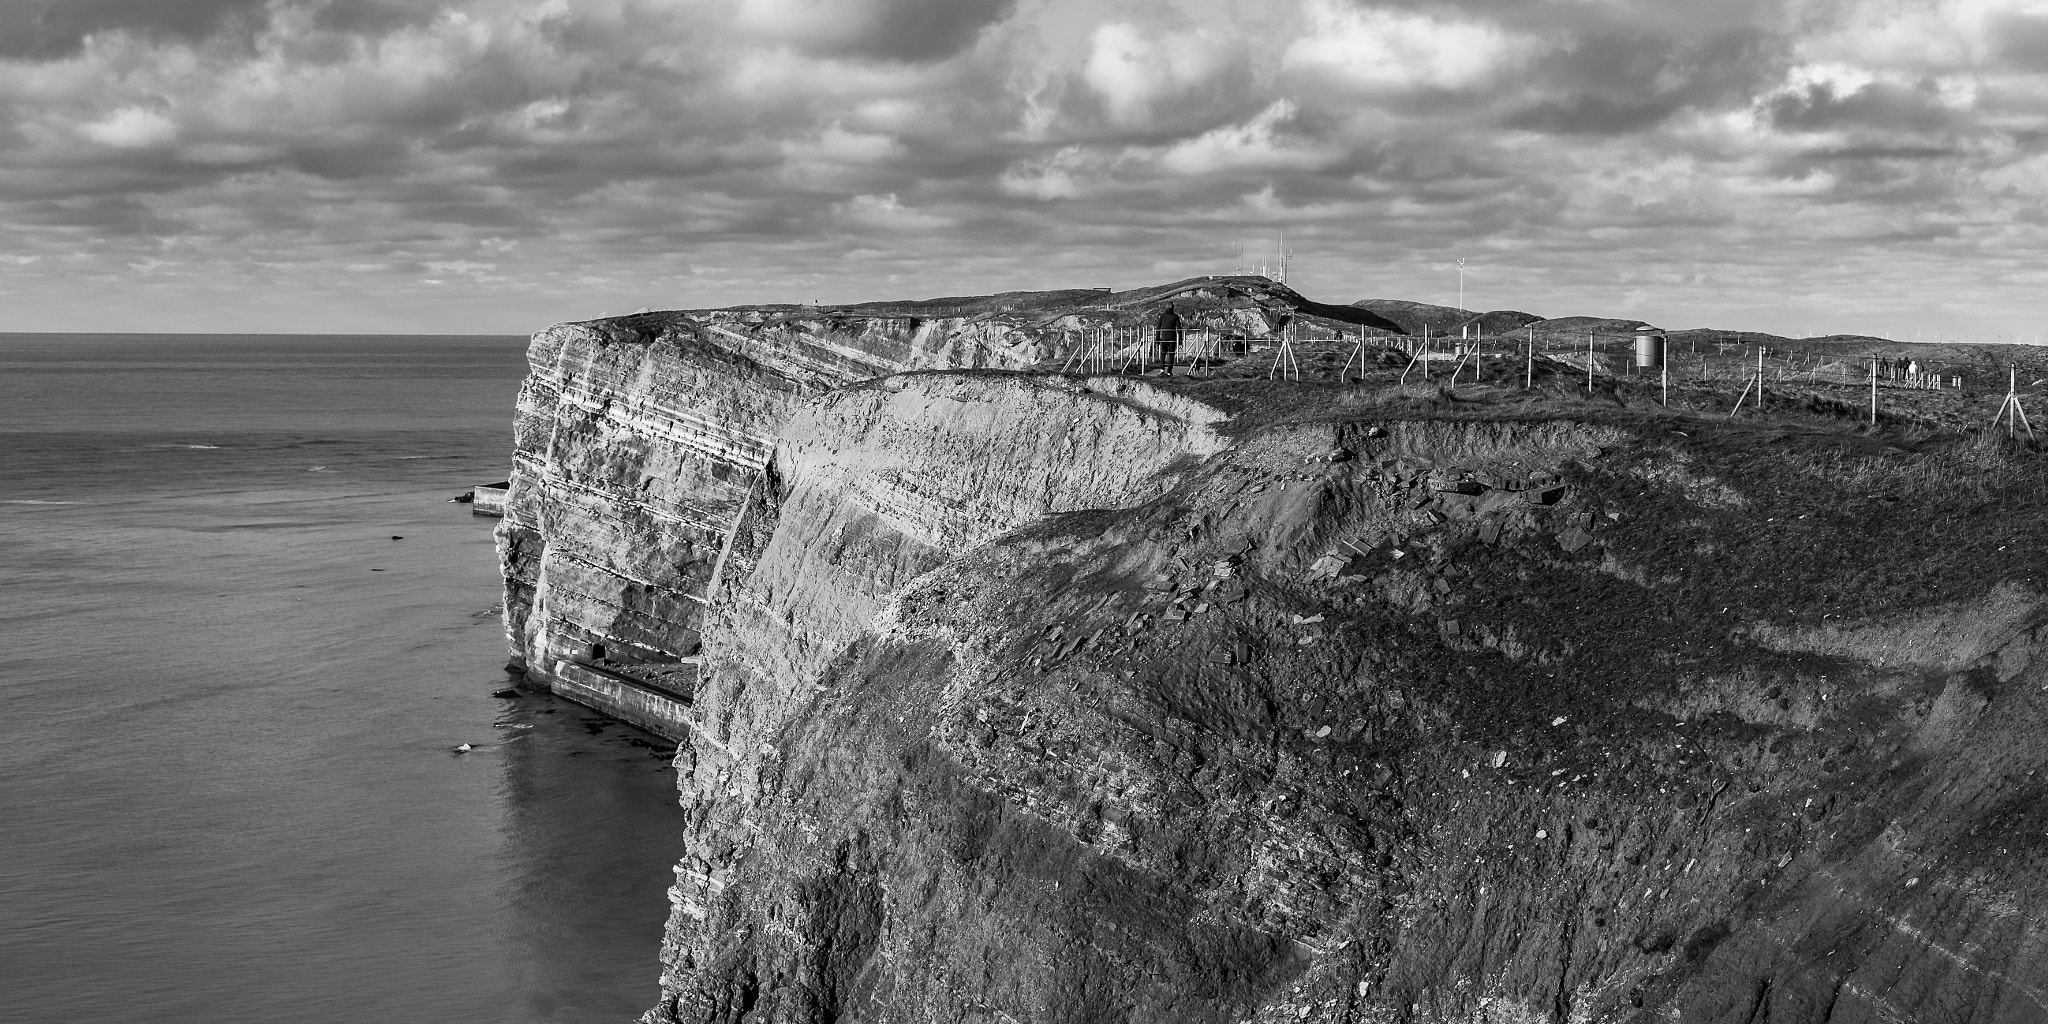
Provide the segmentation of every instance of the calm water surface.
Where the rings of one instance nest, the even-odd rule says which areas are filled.
[[[490,524],[445,499],[508,471],[511,412],[524,361],[524,339],[0,335],[0,786],[0,1020],[205,1022],[628,1021],[657,998],[657,951],[681,823],[666,762],[647,736],[546,696],[493,698],[506,684]]]

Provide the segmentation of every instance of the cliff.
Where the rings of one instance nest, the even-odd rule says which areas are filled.
[[[1572,399],[1564,386],[1417,388],[1266,381],[1260,372],[1146,379],[1004,371],[1054,357],[1032,327],[1075,313],[1051,301],[1036,308],[810,332],[765,318],[744,344],[713,328],[751,313],[692,313],[562,327],[536,337],[503,544],[509,630],[535,681],[638,715],[679,739],[677,778],[689,819],[654,1021],[1369,1021],[2032,1022],[2048,1019],[2048,939],[2044,939],[2048,670],[2040,455],[1981,437],[1851,430],[1822,407],[1735,423],[1652,408],[1621,390]],[[1310,316],[1271,291],[1249,307],[1261,317]]]
[[[690,730],[688,704],[696,685],[701,611],[708,589],[784,425],[797,409],[837,386],[903,371],[934,368],[1025,368],[1067,355],[1061,344],[1083,331],[1139,331],[1149,327],[1164,303],[1177,303],[1196,327],[1238,340],[1265,339],[1281,328],[1322,336],[1399,330],[1365,311],[1321,305],[1263,278],[1204,278],[1123,292],[1081,290],[822,307],[781,306],[664,312],[557,326],[534,336],[516,415],[514,466],[498,542],[506,582],[505,623],[515,665],[553,689],[676,739]]]

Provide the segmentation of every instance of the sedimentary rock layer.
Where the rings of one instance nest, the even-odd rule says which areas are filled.
[[[538,682],[676,738],[679,792],[688,814],[653,1022],[1014,1021],[1628,1022],[2033,1024],[2048,1014],[2048,544],[2038,452],[1989,441],[1888,439],[1796,419],[1734,424],[1480,387],[1442,395],[1411,388],[1020,373],[1001,369],[1055,356],[1031,332],[1072,311],[1038,308],[1031,323],[920,311],[666,314],[558,328],[535,338],[503,544],[510,639]]]
[[[556,678],[558,664],[579,664],[629,688],[635,681],[688,695],[702,593],[784,421],[805,402],[838,384],[924,365],[1011,365],[1035,355],[945,330],[946,322],[885,318],[821,324],[808,321],[765,328],[747,318],[656,314],[633,319],[562,325],[534,336],[529,353],[531,372],[520,391],[512,488],[498,542],[507,580],[506,626],[515,657],[537,682]]]
[[[1786,494],[1781,475],[1812,465],[1692,447],[1657,428],[1371,420],[1249,430],[1159,393],[1068,392],[1031,379],[928,376],[869,384],[790,421],[772,459],[775,486],[738,542],[712,613],[700,732],[678,755],[691,851],[679,867],[659,1022],[736,1020],[2037,1021],[2048,1011],[2041,898],[2044,636],[2037,541],[2003,578],[1934,583],[1944,600],[1815,590],[1865,573],[1938,574],[1939,544],[1830,509],[1825,479]],[[1007,423],[1044,444],[990,443]]]
[[[1318,316],[1370,317],[1365,311],[1320,306],[1262,278],[1207,278],[1125,293],[1087,290],[832,308],[779,306],[655,313],[557,326],[534,336],[516,413],[514,469],[498,546],[506,578],[505,622],[514,660],[532,680],[676,738],[688,725],[681,705],[694,689],[704,593],[765,466],[777,433],[796,410],[840,385],[910,369],[1022,368],[1066,355],[1087,331],[1141,330],[1170,301],[1221,337],[1257,338],[1284,324],[1322,324],[1325,333],[1354,327]],[[918,501],[920,484],[913,481],[879,500]]]

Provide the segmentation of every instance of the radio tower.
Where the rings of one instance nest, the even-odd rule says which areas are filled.
[[[1278,276],[1274,279],[1279,283],[1286,283],[1287,273],[1293,253],[1286,244],[1283,230],[1279,237],[1279,267]]]

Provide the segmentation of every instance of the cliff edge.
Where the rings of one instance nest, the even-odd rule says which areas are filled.
[[[2047,844],[2048,610],[2040,453],[1985,436],[1854,429],[1822,404],[1734,422],[1649,404],[1620,385],[1573,393],[1577,369],[1445,390],[1375,378],[1349,383],[1015,372],[1058,355],[970,310],[950,323],[804,330],[771,325],[729,345],[701,313],[568,326],[537,336],[502,547],[509,633],[534,679],[675,736],[688,851],[678,866],[656,1022],[835,1021],[1999,1022],[2048,1021]]]

